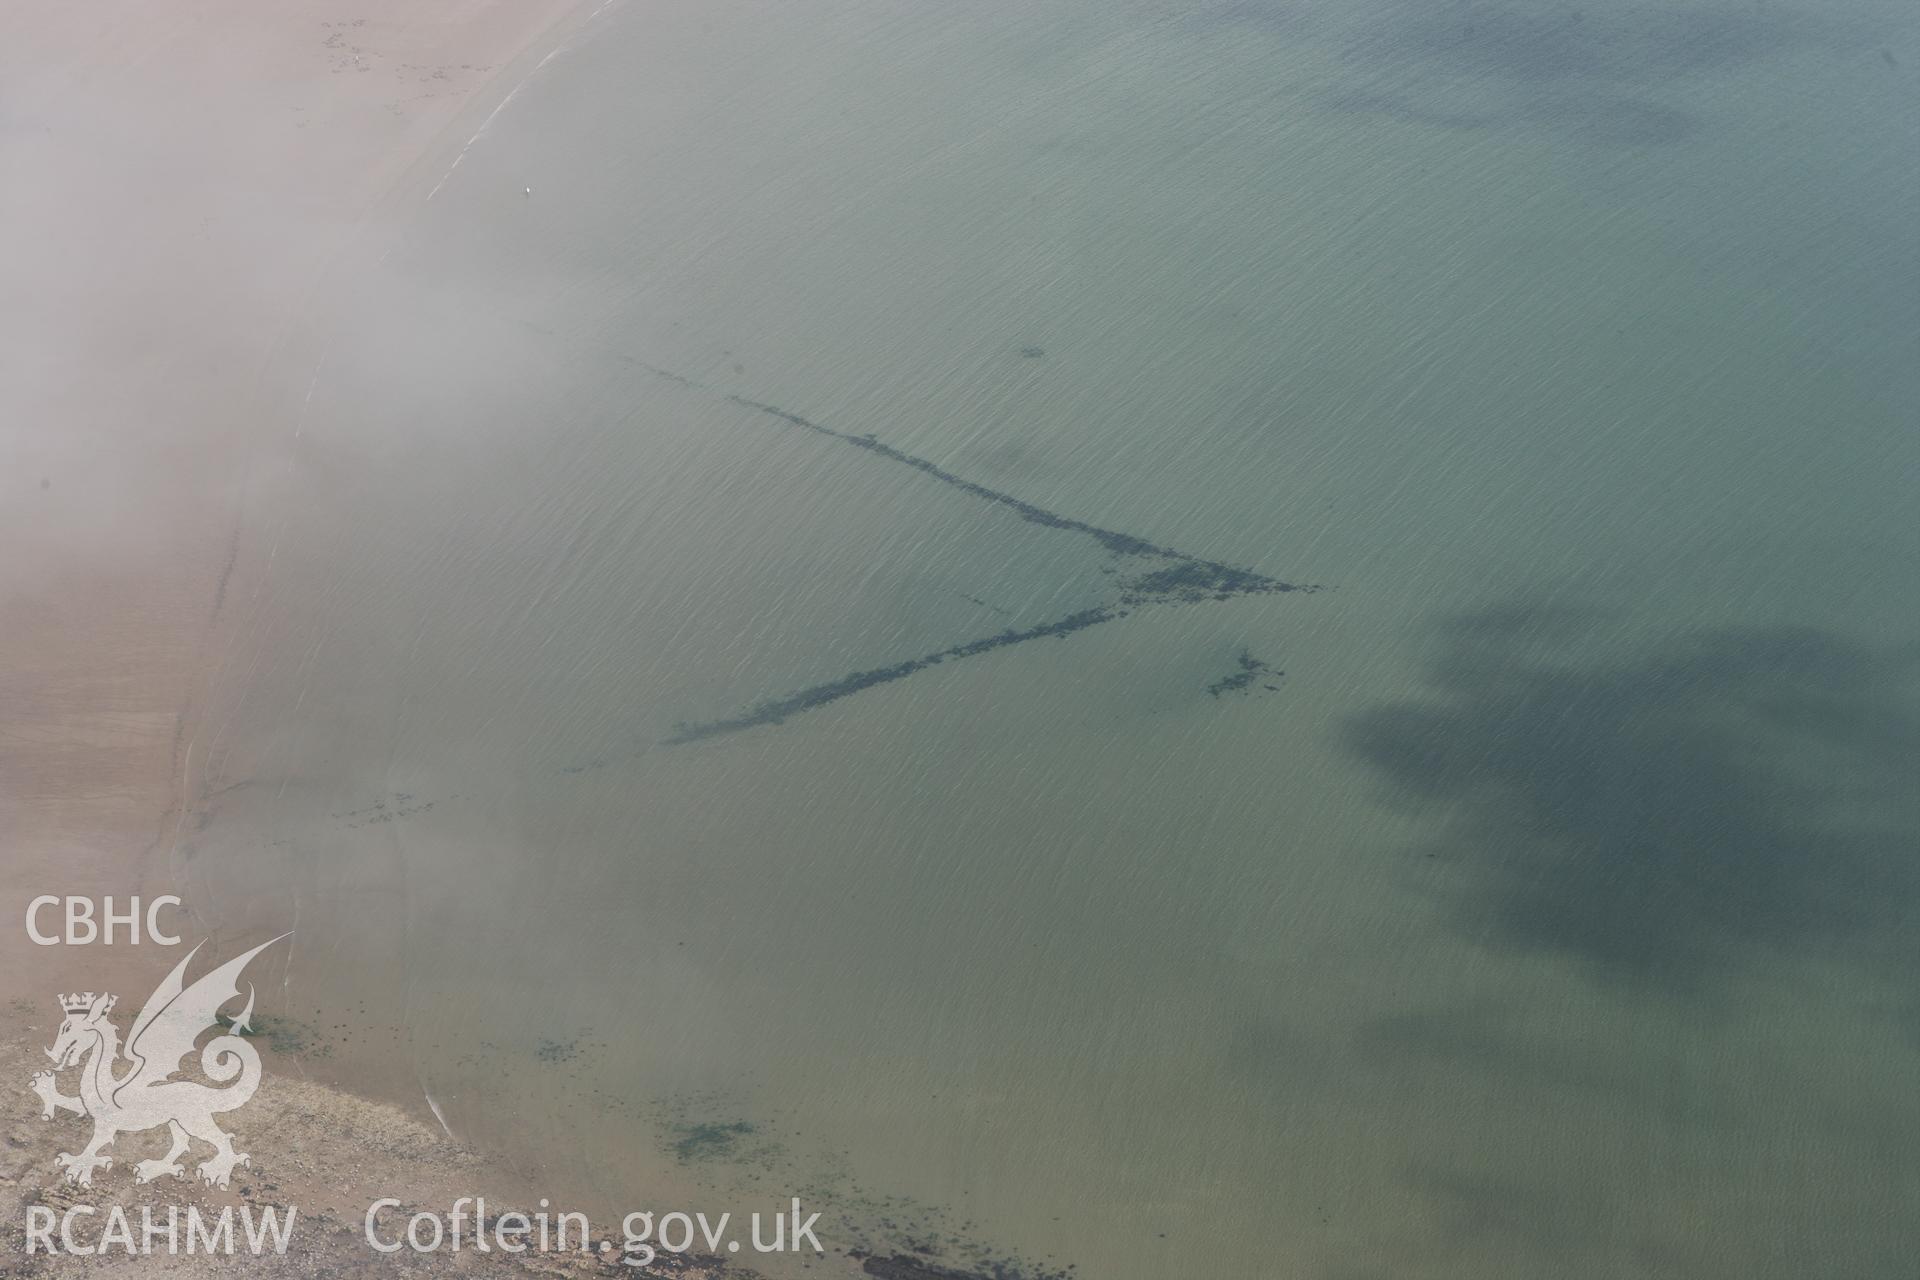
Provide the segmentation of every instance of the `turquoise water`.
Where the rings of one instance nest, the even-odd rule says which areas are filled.
[[[345,1039],[324,1069],[436,1107],[453,1132],[613,1207],[664,1197],[802,1193],[829,1209],[828,1242],[1107,1276],[1908,1276],[1920,1171],[1920,1005],[1914,1001],[1917,524],[1916,20],[1900,5],[780,5],[616,4],[530,75],[447,174],[481,112],[367,233],[315,335],[314,396],[263,444],[251,524],[269,562],[215,688],[205,822],[178,871],[208,916],[299,922],[288,1000],[318,1023],[347,1006],[404,1037]]]

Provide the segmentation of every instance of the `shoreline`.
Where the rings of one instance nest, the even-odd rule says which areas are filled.
[[[298,1051],[268,1049],[259,1094],[221,1122],[255,1159],[217,1189],[188,1174],[137,1186],[131,1165],[163,1153],[164,1130],[125,1134],[108,1150],[116,1165],[88,1187],[66,1184],[55,1155],[86,1140],[81,1117],[45,1118],[30,1086],[58,1023],[55,993],[79,989],[145,993],[178,955],[142,946],[38,946],[21,924],[34,897],[184,898],[168,925],[189,940],[232,938],[236,921],[217,921],[185,851],[218,810],[225,719],[245,693],[258,646],[256,605],[277,551],[272,493],[294,464],[306,402],[324,373],[328,317],[354,290],[350,269],[434,193],[521,85],[608,5],[608,0],[427,0],[395,19],[364,18],[334,0],[265,7],[210,0],[160,13],[126,4],[105,13],[42,1],[15,17],[16,41],[0,57],[24,120],[14,171],[28,196],[0,210],[0,231],[39,251],[13,284],[33,332],[17,335],[42,364],[0,400],[26,428],[10,433],[0,533],[23,552],[0,571],[0,828],[16,873],[0,891],[0,1078],[0,1277],[87,1275],[128,1264],[175,1273],[343,1274],[394,1264],[409,1274],[667,1275],[748,1280],[763,1273],[734,1259],[667,1253],[646,1269],[591,1255],[379,1254],[364,1241],[362,1215],[382,1195],[425,1208],[480,1195],[504,1212],[540,1199],[510,1156],[481,1157],[398,1097],[308,1079]],[[296,1211],[286,1254],[27,1253],[29,1227],[71,1209],[81,1243],[98,1243],[112,1210],[167,1212],[214,1216],[288,1205]],[[929,1261],[834,1241],[812,1270],[904,1280],[972,1280]]]
[[[140,1203],[128,1176],[91,1189],[64,1185],[51,1159],[72,1126],[43,1122],[27,1083],[47,1038],[52,993],[76,986],[145,991],[152,983],[152,947],[35,946],[21,925],[29,900],[44,893],[118,899],[179,893],[191,915],[198,894],[171,854],[197,806],[219,730],[205,721],[261,569],[271,561],[270,531],[250,526],[250,491],[274,442],[299,430],[289,411],[311,385],[300,338],[326,300],[332,265],[380,212],[419,197],[412,176],[447,153],[472,115],[496,111],[529,69],[598,11],[580,0],[429,0],[394,18],[369,19],[334,0],[263,7],[218,0],[165,10],[36,4],[15,15],[6,68],[17,122],[7,140],[17,197],[0,212],[0,232],[36,250],[9,278],[29,330],[13,335],[38,364],[7,386],[9,474],[0,532],[19,552],[0,573],[0,717],[0,831],[16,871],[0,894],[6,1096],[0,1194],[9,1204],[0,1274],[75,1274],[108,1259],[24,1256],[25,1205]],[[345,1176],[372,1153],[414,1187],[444,1176],[500,1177],[393,1106],[269,1073],[256,1104],[235,1119],[239,1136],[272,1124],[282,1154],[240,1171],[230,1192],[175,1182],[166,1191],[215,1210],[264,1196],[300,1202],[316,1248],[277,1261],[305,1275],[338,1260]],[[154,1259],[174,1271],[274,1263]]]
[[[490,1202],[504,1212],[537,1199],[490,1163],[393,1106],[269,1070],[255,1099],[227,1118],[236,1146],[259,1154],[234,1172],[228,1188],[209,1187],[192,1175],[137,1185],[130,1169],[137,1156],[158,1155],[165,1141],[155,1133],[122,1135],[114,1165],[87,1187],[66,1184],[53,1156],[86,1132],[78,1117],[42,1118],[36,1100],[23,1088],[9,1089],[0,1124],[6,1140],[0,1148],[0,1275],[90,1275],[98,1268],[133,1264],[201,1274],[231,1269],[310,1275],[394,1265],[411,1274],[465,1274],[477,1260],[474,1250],[386,1255],[366,1243],[367,1205],[383,1197],[401,1198],[406,1207],[451,1203],[485,1186]],[[662,1268],[625,1268],[596,1254],[500,1254],[488,1259],[497,1273],[546,1275],[667,1274],[691,1277],[751,1277],[751,1270],[677,1258]],[[167,1248],[168,1234],[147,1236],[147,1222],[176,1223],[173,1239],[186,1241],[190,1222],[213,1223],[230,1213],[234,1249],[175,1256]],[[12,1038],[0,1053],[0,1068],[10,1080],[25,1078],[34,1065],[30,1039]],[[273,1220],[280,1234],[263,1233],[260,1253],[248,1249],[246,1226]],[[122,1244],[108,1224],[115,1209],[122,1211],[132,1239]],[[30,1017],[17,1001],[5,1011],[16,1026]],[[595,1240],[608,1239],[608,1224],[594,1223]],[[58,1247],[50,1254],[41,1245],[47,1237]]]
[[[15,41],[1,58],[20,120],[9,148],[19,197],[0,213],[0,232],[36,250],[10,280],[28,331],[14,336],[39,362],[8,385],[8,477],[0,533],[19,553],[0,574],[0,711],[11,731],[0,743],[0,831],[19,872],[0,893],[0,912],[17,921],[35,894],[181,894],[191,911],[196,897],[170,858],[219,744],[208,701],[227,671],[259,573],[272,561],[272,531],[250,525],[251,491],[272,474],[278,442],[300,429],[293,411],[319,375],[300,339],[326,301],[332,266],[379,212],[416,196],[407,178],[446,151],[471,114],[496,110],[528,68],[598,11],[581,0],[428,0],[394,20],[368,20],[335,0],[264,7],[213,0],[187,10],[99,9],[40,3],[14,16]],[[63,979],[73,962],[7,930],[0,956],[25,990]],[[88,956],[89,970],[129,958],[105,951]]]
[[[24,1087],[6,1089],[0,1127],[0,1276],[82,1276],[132,1264],[191,1276],[237,1270],[289,1275],[353,1274],[388,1267],[409,1275],[673,1276],[689,1280],[764,1280],[768,1274],[735,1256],[706,1251],[706,1232],[739,1244],[774,1234],[760,1223],[689,1221],[679,1230],[689,1248],[668,1232],[669,1208],[646,1209],[649,1235],[636,1244],[625,1223],[601,1220],[539,1196],[539,1188],[393,1105],[292,1076],[293,1061],[268,1053],[269,1069],[255,1098],[226,1118],[236,1147],[258,1155],[236,1169],[227,1188],[210,1187],[192,1175],[193,1154],[182,1177],[135,1183],[135,1161],[160,1155],[166,1142],[158,1131],[123,1134],[112,1150],[115,1162],[87,1187],[66,1183],[54,1156],[87,1132],[81,1117],[43,1118],[38,1100]],[[932,1258],[828,1242],[817,1256],[796,1255],[811,1273],[895,1280],[990,1280],[987,1272],[951,1268]],[[11,1025],[26,1032],[0,1043],[0,1078],[25,1081],[39,1064],[34,1050],[54,1029],[28,1002],[15,1000],[4,1011]],[[436,1217],[449,1233],[425,1250],[407,1243],[414,1215]],[[1068,1273],[1001,1267],[992,1270],[991,1280],[1068,1280]],[[575,1248],[581,1221],[589,1248]],[[502,1240],[525,1243],[522,1251],[499,1247]],[[568,1247],[535,1248],[536,1238]]]

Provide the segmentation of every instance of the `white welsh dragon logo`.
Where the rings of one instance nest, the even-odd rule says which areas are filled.
[[[68,1182],[90,1186],[94,1170],[112,1168],[113,1158],[101,1153],[120,1134],[168,1126],[172,1146],[162,1159],[138,1161],[134,1172],[138,1183],[185,1173],[180,1161],[194,1137],[215,1147],[213,1155],[197,1167],[201,1179],[224,1189],[235,1166],[250,1163],[212,1117],[238,1109],[254,1095],[262,1075],[258,1051],[241,1036],[250,1030],[254,993],[249,985],[246,1006],[227,1032],[211,1039],[200,1051],[200,1070],[220,1088],[175,1076],[205,1030],[219,1025],[218,1010],[239,996],[238,981],[248,962],[279,937],[249,951],[183,987],[183,975],[198,946],[161,982],[133,1023],[123,1052],[119,1032],[109,1018],[117,997],[90,992],[60,997],[65,1017],[53,1046],[46,1051],[56,1070],[36,1072],[29,1085],[42,1101],[46,1120],[63,1110],[92,1117],[95,1126],[91,1140],[80,1154],[61,1153],[56,1158]],[[81,1065],[78,1096],[60,1094],[54,1072]]]

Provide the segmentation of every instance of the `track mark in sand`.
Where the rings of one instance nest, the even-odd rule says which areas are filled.
[[[1008,629],[890,665],[855,672],[757,703],[738,714],[709,721],[679,723],[666,744],[681,744],[777,723],[873,687],[900,680],[936,666],[1048,637],[1059,639],[1125,617],[1136,608],[1224,601],[1254,595],[1319,591],[1318,584],[1298,584],[1208,559],[1059,514],[966,479],[934,463],[885,444],[872,434],[856,435],[829,427],[781,407],[711,386],[679,373],[624,355],[622,360],[676,385],[716,396],[731,404],[900,465],[982,501],[1005,508],[1031,524],[1091,538],[1115,556],[1162,562],[1160,567],[1139,574],[1117,577],[1117,592],[1111,601],[1036,625]],[[1246,681],[1269,670],[1261,663]],[[1237,688],[1236,677],[1229,677],[1227,687]]]

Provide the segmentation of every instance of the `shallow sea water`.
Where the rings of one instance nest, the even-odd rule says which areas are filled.
[[[1108,1277],[1910,1276],[1920,1156],[1920,1018],[1913,939],[1920,713],[1916,171],[1918,24],[1902,5],[1222,4],[635,4],[608,8],[525,81],[460,159],[369,229],[314,330],[313,393],[263,437],[249,504],[255,575],[204,721],[201,826],[174,850],[174,874],[209,922],[298,927],[283,1003],[331,1042],[313,1070],[433,1107],[452,1131],[601,1206],[803,1195],[829,1241]],[[836,681],[947,652],[940,662],[731,731],[676,739]],[[1144,591],[1143,576],[1199,562],[1319,591]],[[1093,611],[1100,622],[964,655],[950,651]],[[1117,552],[1107,532],[1190,558]]]

